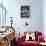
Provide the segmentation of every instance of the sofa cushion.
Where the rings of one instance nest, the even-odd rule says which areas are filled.
[[[35,33],[33,31],[30,35],[31,38],[32,36],[32,40],[35,40]]]
[[[26,36],[25,40],[29,40],[29,33],[27,33]]]
[[[20,45],[23,46],[38,46],[38,42],[36,41],[23,41],[25,42],[21,42]]]

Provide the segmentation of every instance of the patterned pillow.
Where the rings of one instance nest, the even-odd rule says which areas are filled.
[[[35,33],[31,33],[30,35],[32,38],[32,40],[35,40]]]
[[[26,36],[25,40],[29,40],[29,33],[27,33]]]
[[[35,32],[30,32],[32,33],[26,32],[25,31],[25,36],[26,36],[25,40],[29,40],[31,36],[32,40],[35,40]]]

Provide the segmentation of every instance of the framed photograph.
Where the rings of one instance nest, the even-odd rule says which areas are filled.
[[[21,17],[30,17],[30,13],[28,12],[21,12]]]
[[[21,6],[21,11],[29,11],[29,6]]]
[[[29,6],[21,6],[21,17],[29,18],[30,16],[30,10]]]

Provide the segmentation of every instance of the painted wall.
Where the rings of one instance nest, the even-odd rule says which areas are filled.
[[[42,32],[43,31],[42,24],[42,0],[4,0],[4,3],[3,3],[7,10],[7,20],[6,18],[7,22],[6,25],[10,25],[10,19],[11,15],[13,18],[14,24],[13,22],[13,26],[15,29],[16,35],[17,37],[20,31],[21,34],[21,36],[23,32],[28,31],[41,31]],[[22,5],[29,5],[31,10],[30,11],[30,16],[32,17],[28,18],[23,18],[19,17],[22,15],[20,15],[21,11],[21,9],[20,9]],[[29,23],[29,25],[27,26],[25,26],[25,21]],[[19,28],[19,29],[18,30],[18,28]]]
[[[43,27],[44,35],[46,38],[46,0],[43,0]]]

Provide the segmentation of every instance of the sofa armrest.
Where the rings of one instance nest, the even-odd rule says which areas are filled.
[[[38,38],[38,42],[44,42],[45,41],[43,36],[39,35]]]

